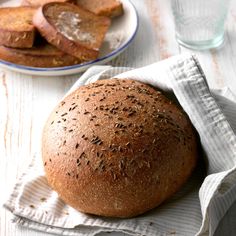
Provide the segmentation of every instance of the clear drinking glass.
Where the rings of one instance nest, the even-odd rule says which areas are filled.
[[[178,42],[183,46],[195,49],[201,50],[206,49],[215,48],[221,45],[224,40],[224,25],[227,13],[230,0],[171,0],[172,10],[174,18],[175,23],[176,37]]]

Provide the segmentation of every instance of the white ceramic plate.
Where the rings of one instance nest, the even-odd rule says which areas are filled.
[[[0,66],[8,69],[13,71],[20,72],[25,74],[45,76],[54,76],[75,74],[84,71],[90,67],[94,65],[100,65],[105,63],[116,57],[128,47],[133,40],[137,32],[138,26],[138,17],[137,12],[135,8],[132,3],[128,0],[120,0],[123,4],[124,10],[124,15],[114,19],[113,20],[105,39],[101,49],[99,58],[93,61],[87,62],[82,64],[70,66],[53,68],[40,68],[24,66],[0,60]],[[19,1],[14,0],[10,1],[2,1],[1,6],[13,6],[17,5]]]

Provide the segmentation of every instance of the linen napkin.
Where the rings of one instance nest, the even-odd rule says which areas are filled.
[[[203,151],[204,162],[200,162],[193,175],[180,191],[169,200],[155,209],[138,217],[127,219],[118,219],[93,216],[81,213],[66,205],[48,185],[43,170],[43,166],[39,152],[32,158],[32,162],[27,170],[17,182],[13,191],[4,206],[13,213],[15,222],[23,226],[50,233],[62,235],[95,235],[101,232],[109,232],[113,231],[120,232],[130,235],[205,235],[213,235],[221,219],[231,205],[236,199],[236,188],[234,184],[236,177],[236,139],[233,129],[236,123],[232,122],[231,127],[225,115],[233,122],[232,116],[236,114],[236,105],[230,100],[216,94],[212,95],[209,89],[203,72],[196,58],[188,53],[167,59],[139,69],[123,68],[113,68],[109,66],[97,66],[91,68],[81,76],[68,93],[81,86],[95,81],[99,79],[108,79],[112,77],[121,79],[126,78],[135,79],[166,91],[176,98],[188,115],[199,134]],[[227,110],[224,115],[222,108]]]

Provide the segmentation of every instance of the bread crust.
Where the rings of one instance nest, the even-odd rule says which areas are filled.
[[[97,15],[110,17],[113,18],[122,15],[124,12],[123,6],[121,2],[117,0],[77,0],[77,4],[82,7],[92,12]]]
[[[71,3],[76,4],[91,12],[92,12],[97,15],[110,17],[113,18],[122,15],[124,11],[123,6],[121,2],[117,0],[22,0],[21,5],[22,6],[31,6],[38,7],[48,3],[55,2],[67,2]]]
[[[149,86],[132,80],[123,80],[112,79],[103,80],[81,87],[64,99],[53,111],[45,125],[42,140],[42,154],[44,166],[49,185],[54,189],[65,202],[79,211],[104,216],[125,218],[136,216],[156,207],[176,192],[186,181],[196,165],[197,159],[197,140],[195,132],[186,114],[162,94]]]
[[[6,8],[0,8],[0,19],[1,17],[0,26],[0,45],[3,45],[8,47],[21,48],[31,48],[33,45],[35,39],[35,35],[36,33],[35,28],[32,23],[33,14],[35,13],[36,9],[31,7],[10,7]],[[11,17],[13,15],[16,17]],[[20,25],[19,21],[21,21]]]
[[[22,6],[31,6],[38,7],[43,5],[47,3],[54,2],[66,2],[75,3],[75,0],[22,0],[21,3]]]
[[[99,18],[93,14],[87,11],[86,13],[91,17],[89,18],[94,18],[93,23],[98,20],[101,22],[102,27],[100,35],[96,39],[96,47],[84,44],[79,41],[75,41],[70,39],[64,35],[58,30],[56,26],[52,24],[45,15],[45,14],[49,8],[57,7],[61,7],[63,12],[66,7],[72,11],[75,9],[80,12],[85,12],[85,10],[79,8],[79,7],[72,5],[68,3],[48,3],[38,9],[35,15],[34,14],[33,22],[36,27],[42,36],[51,44],[55,46],[61,50],[69,54],[74,56],[83,61],[88,61],[93,60],[97,58],[99,53],[99,49],[103,41],[106,32],[110,24],[110,19],[105,17]],[[84,22],[84,19],[80,20]]]
[[[19,49],[9,48],[4,46],[0,46],[0,59],[6,61],[17,64],[26,66],[35,67],[49,68],[52,67],[60,67],[73,65],[78,64],[81,62],[76,58],[58,50],[58,49],[48,44],[46,44],[36,47],[35,47],[28,49]]]

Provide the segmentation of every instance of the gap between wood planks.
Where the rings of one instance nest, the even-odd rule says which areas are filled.
[[[150,16],[151,20],[153,26],[152,27],[155,33],[158,45],[159,45],[160,60],[162,60],[174,55],[179,54],[179,48],[178,44],[175,39],[175,34],[174,25],[171,13],[170,5],[169,3],[168,5],[166,1],[158,0],[148,0],[146,1],[147,5],[147,9]]]
[[[4,127],[4,145],[6,151],[7,148],[7,135],[8,127],[9,115],[8,100],[8,89],[6,80],[6,76],[5,72],[2,72],[1,78],[3,89],[4,89],[4,93],[6,101],[6,119]]]

